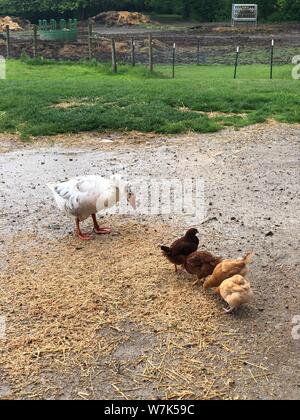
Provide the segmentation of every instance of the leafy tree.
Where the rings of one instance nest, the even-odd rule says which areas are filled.
[[[277,0],[277,13],[279,16],[279,18],[284,18],[282,19],[288,20],[299,21],[300,19],[300,0]]]
[[[258,8],[259,16],[260,19],[266,20],[272,16],[275,13],[276,9],[276,0],[256,0],[255,3],[258,4]]]
[[[231,6],[235,0],[0,0],[0,14],[8,14],[21,16],[34,20],[40,17],[76,16],[81,18],[85,18],[96,14],[106,10],[121,10],[154,12],[160,14],[180,14],[186,18],[193,18],[200,21],[230,20]],[[259,7],[259,17],[263,20],[300,20],[300,0],[255,0]]]

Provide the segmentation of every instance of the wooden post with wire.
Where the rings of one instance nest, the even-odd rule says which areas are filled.
[[[88,56],[89,60],[92,60],[93,55],[92,40],[93,26],[92,21],[93,20],[89,19],[88,24]]]
[[[35,25],[33,27],[33,57],[35,58],[37,57],[38,49],[37,45],[38,43],[38,27],[39,26]]]
[[[11,47],[10,32],[10,28],[8,24],[6,27],[6,57],[9,58],[10,58],[11,52]]]
[[[175,76],[175,72],[176,56],[176,43],[174,43],[173,46],[173,60],[172,73],[172,77],[174,80]]]
[[[117,74],[117,68],[116,51],[116,47],[115,40],[113,37],[111,41],[112,43],[112,69],[113,73]]]
[[[236,52],[235,66],[234,75],[234,79],[238,78],[237,77],[237,74],[238,62],[240,49],[241,48],[237,47]]]
[[[270,68],[270,78],[272,81],[273,77],[273,69],[274,53],[274,39],[272,39],[271,46],[271,53]]]
[[[153,38],[151,33],[149,36],[149,68],[150,72],[153,72],[154,67],[153,64]]]
[[[136,64],[135,50],[136,44],[136,43],[134,39],[132,37],[131,40],[131,63],[134,68]]]

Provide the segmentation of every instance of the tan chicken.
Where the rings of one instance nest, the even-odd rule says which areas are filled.
[[[232,277],[223,281],[221,285],[215,290],[229,305],[229,309],[224,308],[225,313],[230,313],[240,306],[249,302],[253,297],[253,292],[250,283],[245,278],[240,275],[236,275]]]
[[[235,275],[239,275],[244,276],[248,271],[247,265],[251,263],[254,253],[248,253],[244,258],[240,259],[224,260],[219,264],[217,265],[212,274],[212,275],[207,278],[203,285],[205,289],[211,288],[215,288],[221,285],[223,281]]]
[[[185,262],[184,267],[186,271],[190,274],[197,275],[198,279],[194,284],[196,284],[202,279],[212,274],[215,268],[222,260],[223,258],[217,257],[206,251],[196,251],[188,256]]]

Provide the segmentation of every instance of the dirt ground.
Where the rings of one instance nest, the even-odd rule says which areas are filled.
[[[177,51],[176,59],[178,64],[189,64],[193,63],[208,64],[218,64],[233,65],[235,58],[235,52],[238,44],[241,48],[240,64],[268,64],[270,59],[270,47],[271,39],[275,39],[275,47],[274,60],[275,64],[290,64],[294,55],[299,55],[299,47],[300,25],[295,23],[259,25],[255,27],[252,25],[233,28],[228,24],[217,23],[196,25],[191,22],[178,22],[171,26],[160,24],[154,25],[108,26],[96,22],[93,26],[92,56],[99,61],[111,62],[111,37],[116,38],[117,62],[131,62],[131,36],[136,40],[136,62],[140,64],[147,64],[149,59],[149,48],[148,37],[151,32],[154,40],[153,50],[154,62],[158,64],[170,64],[172,60],[172,46],[176,41]],[[89,54],[88,43],[87,22],[80,22],[78,41],[71,43],[38,41],[37,51],[39,56],[46,58],[55,59],[79,60],[88,58]],[[33,53],[32,31],[12,32],[11,47],[11,57],[19,57],[25,53],[31,57]],[[0,55],[5,56],[6,51],[5,35],[0,33]],[[198,37],[200,41],[200,52],[198,55]]]
[[[300,341],[292,339],[292,319],[300,312],[299,281],[299,148],[300,126],[271,123],[236,130],[229,129],[216,134],[191,134],[172,137],[138,133],[116,134],[90,133],[39,139],[26,145],[13,136],[0,134],[0,195],[1,203],[0,226],[0,315],[6,319],[6,337],[0,340],[0,398],[5,399],[93,399],[97,398],[204,399],[300,399]],[[73,236],[73,221],[56,209],[45,183],[78,175],[95,173],[109,176],[112,172],[124,172],[132,181],[141,175],[147,178],[203,178],[205,183],[205,219],[193,224],[200,230],[200,247],[220,255],[237,257],[254,249],[255,257],[249,276],[255,292],[255,301],[234,315],[223,315],[224,304],[212,293],[193,285],[194,278],[182,272],[175,274],[172,267],[161,255],[159,245],[169,243],[191,225],[191,216],[175,215],[107,215],[102,222],[113,226],[113,234],[84,244]],[[138,203],[144,200],[142,192]]]

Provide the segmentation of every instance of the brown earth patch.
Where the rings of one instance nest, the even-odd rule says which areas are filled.
[[[181,107],[178,109],[182,112],[190,112],[208,116],[208,118],[227,117],[235,117],[235,116],[243,118],[247,118],[247,114],[245,113],[228,113],[217,111],[213,111],[209,112],[193,110],[187,107],[183,107],[185,106]]]
[[[101,13],[93,18],[95,22],[100,23],[111,26],[118,25],[116,26],[131,25],[137,25],[151,23],[150,18],[140,13],[135,12],[121,11],[110,11]]]

